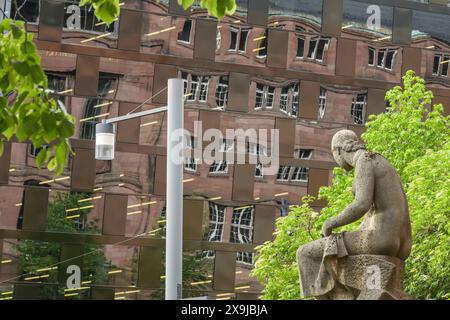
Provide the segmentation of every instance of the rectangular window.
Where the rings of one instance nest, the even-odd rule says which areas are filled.
[[[308,180],[309,174],[309,170],[308,168],[300,167],[295,167],[293,171],[293,172],[291,180],[297,182],[307,182]]]
[[[319,118],[322,119],[323,119],[324,116],[326,111],[326,94],[327,90],[325,88],[321,87],[320,89],[319,104]]]
[[[386,54],[385,63],[385,68],[389,70],[392,70],[394,59],[394,55],[395,57],[396,50],[390,49],[389,49]]]
[[[219,81],[219,83],[217,84],[215,96],[216,98],[216,105],[219,107],[223,108],[226,106],[228,97],[228,76],[220,76]]]
[[[311,149],[299,149],[298,152],[298,158],[301,159],[311,159],[313,152],[313,150]]]
[[[230,235],[230,243],[252,243],[253,239],[254,212],[254,206],[245,206],[247,207],[234,208],[232,217]],[[237,252],[237,261],[246,264],[253,264],[253,253],[249,252]]]
[[[433,75],[438,75],[439,71],[439,70],[441,59],[442,56],[438,54],[437,53],[434,57],[433,68]]]
[[[380,49],[378,52],[377,65],[378,67],[383,68],[384,68],[385,54],[386,50],[384,49]]]
[[[280,166],[278,172],[277,177],[277,181],[287,181],[289,180],[289,176],[291,167],[289,166]]]
[[[248,39],[249,30],[247,29],[245,30],[241,30],[240,34],[239,45],[239,51],[245,53],[246,51],[247,37]]]
[[[197,93],[199,89],[199,77],[195,75],[191,75],[190,88],[190,90],[187,100],[192,101],[196,100],[197,98]]]
[[[261,84],[256,84],[256,94],[255,109],[259,109],[262,108],[264,95],[264,86]]]
[[[267,29],[261,37],[262,38],[259,42],[257,48],[255,49],[257,53],[256,56],[258,58],[262,59],[266,57],[267,55],[267,46],[268,42],[267,40],[268,32]]]
[[[211,165],[209,169],[209,173],[225,173],[229,172],[227,170],[228,166],[227,165],[227,161],[214,161],[212,165]]]
[[[366,106],[367,102],[367,94],[358,94],[353,97],[353,99],[351,111],[351,115],[355,124],[359,124],[361,125],[365,123]]]
[[[270,86],[267,88],[266,99],[266,108],[273,108],[274,96],[275,88]]]
[[[255,167],[255,177],[258,178],[263,178],[263,167],[262,163],[257,163]]]
[[[231,38],[230,43],[230,47],[229,49],[234,51],[238,48],[237,47],[238,29],[230,28],[230,34]]]
[[[225,212],[226,208],[225,206],[209,202],[209,226],[208,231],[205,235],[203,240],[213,242],[221,242],[223,237],[224,223]],[[211,258],[215,256],[215,252],[213,250],[209,250],[203,252],[202,256],[204,257]]]
[[[220,142],[220,146],[219,148],[220,152],[230,152],[234,147],[234,141],[231,139],[224,139]]]
[[[199,95],[199,101],[204,102],[208,101],[207,100],[208,94],[208,90],[210,77],[204,76],[203,76],[201,80],[200,90]]]
[[[190,43],[191,32],[192,26],[192,20],[189,19],[184,22],[182,31],[178,33],[178,35],[177,40],[182,42],[189,43]]]
[[[296,117],[297,115],[298,110],[299,106],[299,87],[298,83],[292,86],[292,97],[291,112],[291,116]]]
[[[375,49],[371,47],[368,47],[368,51],[369,57],[368,62],[369,66],[374,66],[375,64]]]
[[[288,99],[289,87],[283,87],[281,90],[279,107],[282,112],[287,113],[288,111]]]
[[[323,61],[325,52],[327,50],[329,42],[329,38],[319,37],[314,37],[313,39],[312,37],[309,43],[308,58],[321,62]]]
[[[450,56],[444,56],[444,59],[442,65],[441,74],[442,76],[446,76],[448,75],[448,71],[450,62]]]
[[[186,171],[195,172],[197,171],[197,159],[193,158],[186,158],[185,157],[184,168]]]
[[[304,58],[305,40],[304,38],[298,37],[297,40],[297,50],[296,57],[302,59],[300,58]]]

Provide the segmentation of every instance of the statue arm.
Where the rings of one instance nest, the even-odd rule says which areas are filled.
[[[339,214],[331,219],[330,223],[333,228],[344,226],[356,221],[362,217],[369,210],[373,203],[375,179],[372,164],[372,160],[362,156],[355,168],[355,197],[354,201]]]

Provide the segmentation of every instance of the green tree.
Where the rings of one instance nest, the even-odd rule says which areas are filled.
[[[74,134],[74,121],[72,116],[66,112],[65,108],[49,97],[47,78],[40,64],[40,59],[33,41],[33,35],[26,32],[23,22],[6,19],[0,22],[0,46],[1,50],[0,59],[0,157],[3,152],[4,141],[8,141],[15,135],[20,142],[29,139],[36,149],[44,145],[48,146],[40,151],[37,157],[37,163],[40,168],[45,163],[50,171],[55,170],[58,175],[62,172],[68,154],[71,150],[69,139]]]
[[[450,263],[448,249],[450,241],[449,221],[449,194],[450,190],[448,146],[450,134],[449,117],[443,115],[443,106],[439,104],[435,105],[429,110],[433,96],[432,92],[426,89],[424,80],[416,76],[413,71],[408,71],[403,78],[403,87],[397,86],[385,93],[390,106],[385,113],[370,116],[366,125],[367,131],[361,136],[369,150],[381,153],[393,164],[400,175],[407,194],[413,229],[413,250],[407,261],[405,282],[407,291],[418,298],[449,299],[449,284],[446,277],[450,272]],[[264,299],[299,299],[299,282],[295,254],[299,246],[319,237],[322,224],[327,219],[340,213],[353,199],[351,191],[353,172],[346,173],[342,168],[334,168],[332,185],[320,189],[319,198],[327,200],[328,204],[317,214],[309,207],[310,197],[304,199],[303,205],[292,209],[288,216],[280,219],[277,223],[277,238],[272,242],[268,242],[259,247],[253,274],[265,285]],[[353,230],[360,222],[356,222],[340,229]],[[305,221],[312,221],[305,229]],[[285,266],[284,270],[280,270],[280,265]]]
[[[80,6],[90,5],[94,8],[96,17],[100,20],[105,22],[108,24],[112,23],[118,16],[120,12],[119,0],[81,0]],[[221,18],[228,14],[230,15],[234,13],[236,8],[236,4],[235,0],[200,0],[200,6],[205,9],[207,9],[209,14],[214,17]],[[194,4],[195,0],[178,0],[178,3],[185,9],[190,8]]]
[[[34,240],[20,240],[17,245],[16,249],[19,255],[17,270],[19,274],[26,274],[26,278],[35,275],[49,274],[45,281],[51,283],[56,283],[58,274],[57,270],[46,271],[44,272],[38,270],[45,269],[59,262],[61,248],[59,243],[38,241]],[[97,221],[90,221],[82,231],[77,228],[73,219],[66,219],[66,209],[79,207],[79,200],[84,199],[89,196],[83,193],[74,193],[70,194],[62,193],[58,193],[53,201],[49,202],[47,221],[47,231],[73,233],[94,233],[98,231],[97,226]],[[89,280],[93,283],[102,283],[107,280],[107,268],[109,265],[102,250],[103,247],[95,244],[85,244],[85,253],[89,253],[83,259],[83,266],[82,270],[83,280]],[[69,213],[72,215],[79,215],[82,220],[87,214],[89,209],[83,209]],[[89,202],[83,202],[83,206],[89,206]],[[59,293],[64,293],[64,288],[60,288]],[[53,296],[48,290],[49,298]]]

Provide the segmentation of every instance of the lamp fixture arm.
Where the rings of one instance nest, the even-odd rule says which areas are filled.
[[[163,106],[165,107],[161,107],[149,110],[142,111],[112,118],[104,120],[104,123],[116,123],[122,121],[133,119],[141,117],[158,113],[165,112],[168,110],[168,106]]]

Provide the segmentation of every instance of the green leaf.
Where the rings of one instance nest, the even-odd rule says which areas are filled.
[[[16,72],[23,76],[29,75],[28,74],[30,70],[28,63],[24,61],[13,61],[12,64]]]

